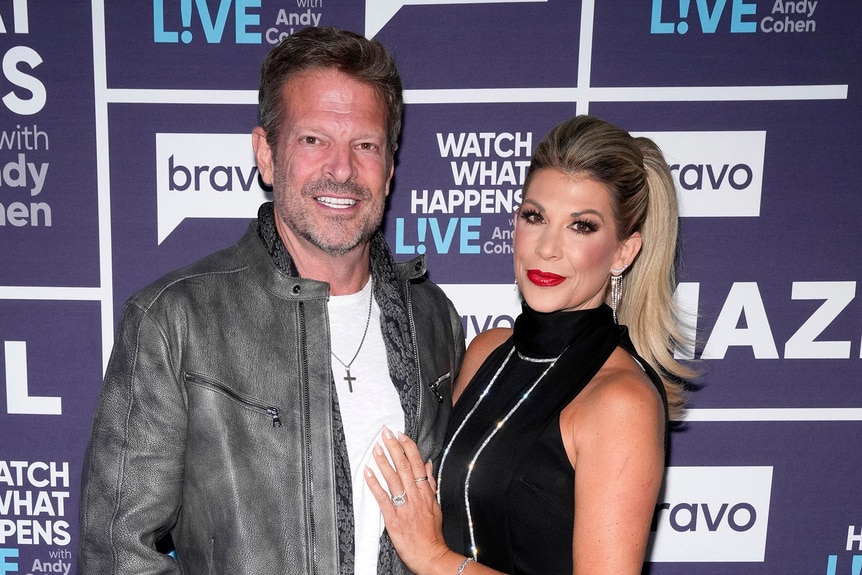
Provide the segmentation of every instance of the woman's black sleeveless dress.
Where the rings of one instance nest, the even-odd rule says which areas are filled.
[[[604,305],[596,309],[572,312],[538,313],[525,306],[515,323],[513,337],[491,353],[454,406],[438,468],[438,478],[445,540],[452,550],[472,557],[474,545],[479,562],[508,574],[571,575],[574,502],[574,472],[564,449],[559,424],[560,413],[590,381],[618,345],[636,357],[664,398],[664,389],[654,371],[635,354],[625,327],[616,325],[610,308]]]

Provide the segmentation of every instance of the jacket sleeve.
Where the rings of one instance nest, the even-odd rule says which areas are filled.
[[[187,412],[182,385],[172,363],[170,339],[167,332],[147,315],[146,311],[133,301],[125,305],[104,382],[83,469],[79,561],[79,575],[95,575],[180,574],[180,568],[173,558],[156,550],[156,543],[175,523],[181,502],[186,421]]]
[[[449,315],[450,323],[453,335],[453,352],[454,358],[453,363],[456,368],[453,372],[452,377],[452,383],[456,380],[465,355],[465,337],[461,318],[451,301],[448,301]]]

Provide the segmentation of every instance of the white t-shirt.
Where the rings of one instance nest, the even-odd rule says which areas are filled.
[[[335,357],[331,358],[332,372],[336,387],[346,440],[353,484],[353,501],[355,525],[355,550],[356,554],[355,573],[361,575],[376,573],[379,541],[384,525],[378,505],[364,479],[364,469],[367,465],[376,472],[379,480],[386,487],[372,456],[373,445],[382,442],[380,435],[384,425],[393,431],[404,431],[404,416],[398,394],[389,376],[388,362],[380,325],[380,310],[372,295],[370,280],[361,291],[354,294],[330,297],[329,314],[332,352],[344,363],[350,365],[351,382],[346,381],[346,369]],[[367,320],[369,328],[360,347]],[[371,298],[371,316],[369,320],[369,300]]]

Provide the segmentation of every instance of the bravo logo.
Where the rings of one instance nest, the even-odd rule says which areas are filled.
[[[648,557],[651,562],[760,562],[764,561],[772,480],[772,467],[669,467],[666,472],[663,490],[654,517]]]
[[[519,291],[514,284],[448,284],[440,286],[458,310],[462,313],[461,320],[467,344],[477,335],[489,329],[502,327],[509,328],[513,327],[515,319],[520,312],[521,302]]]
[[[661,149],[670,167],[676,183],[681,217],[755,217],[760,215],[766,132],[760,131],[746,132],[656,132],[635,134],[652,138]]]
[[[157,133],[156,138],[158,238],[160,245],[185,218],[254,218],[261,204],[271,199],[258,184],[256,167],[249,134],[177,134]]]

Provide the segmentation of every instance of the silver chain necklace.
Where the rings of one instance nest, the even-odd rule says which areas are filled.
[[[346,374],[343,379],[347,382],[350,394],[353,390],[352,383],[357,379],[352,376],[350,370],[353,363],[356,359],[363,345],[369,329],[370,323],[373,299],[373,285],[369,295],[368,313],[365,328],[359,345],[350,362],[345,364],[331,349],[330,351],[331,355],[344,367]]]
[[[472,458],[467,464],[468,471],[465,479],[464,490],[464,502],[471,545],[470,552],[473,559],[477,562],[479,551],[476,546],[471,507],[469,497],[469,489],[470,479],[480,455],[497,433],[529,396],[536,387],[553,367],[565,351],[555,358],[539,359],[527,357],[518,352],[519,356],[524,360],[539,363],[547,363],[548,366],[521,396],[518,401],[505,416],[501,419],[475,452]],[[442,474],[446,459],[455,440],[470,418],[478,408],[483,399],[488,395],[500,374],[508,363],[515,351],[514,345],[492,378],[480,395],[476,402],[461,422],[443,452],[441,459],[437,477],[437,499],[440,504]]]

